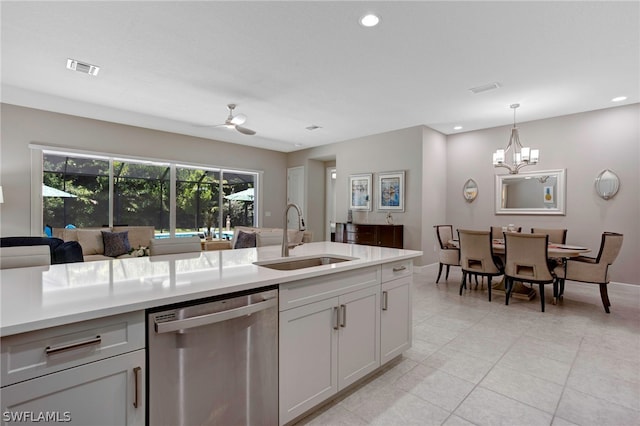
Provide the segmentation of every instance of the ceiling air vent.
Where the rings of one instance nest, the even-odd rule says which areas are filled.
[[[497,89],[501,87],[500,83],[496,82],[492,82],[494,83],[491,83],[475,87],[469,89],[472,93],[477,94],[492,90]]]
[[[68,69],[95,76],[99,73],[100,67],[93,65],[85,63],[80,62],[76,60],[71,59],[67,59],[67,69]]]

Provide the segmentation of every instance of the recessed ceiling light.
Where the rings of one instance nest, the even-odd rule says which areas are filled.
[[[360,18],[360,24],[365,27],[372,27],[376,26],[380,22],[380,18],[377,15],[373,14],[366,14]]]
[[[321,126],[314,125],[310,125],[310,126],[305,127],[305,129],[311,131],[316,130],[321,128]]]
[[[464,127],[462,126],[458,125],[452,128],[455,130],[460,130]]]
[[[628,98],[625,96],[618,96],[620,97],[616,97],[610,100],[613,102],[620,102],[625,100]]]
[[[76,71],[94,76],[98,74],[100,67],[86,63],[83,63],[73,59],[68,58],[66,64],[67,69]]]

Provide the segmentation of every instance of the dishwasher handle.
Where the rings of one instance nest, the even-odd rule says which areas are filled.
[[[155,330],[158,334],[163,333],[174,332],[187,329],[216,323],[252,314],[262,310],[277,306],[277,298],[273,298],[262,302],[228,310],[220,312],[197,316],[190,318],[178,320],[162,322],[155,322]]]

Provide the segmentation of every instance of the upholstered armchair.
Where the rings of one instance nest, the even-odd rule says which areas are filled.
[[[502,240],[504,237],[503,233],[504,235],[503,227],[499,226],[491,226],[491,238],[494,239],[498,239]],[[523,227],[518,227],[512,232],[521,232],[522,228]]]
[[[549,236],[549,243],[566,244],[567,229],[560,229],[538,228],[531,228],[531,234],[544,234]]]
[[[49,252],[50,260],[49,264],[56,264],[78,262],[83,262],[82,249],[78,242],[64,241],[58,238],[54,238],[30,236],[15,236],[13,237],[6,237],[0,238],[0,247],[5,248],[18,247],[45,246]],[[9,252],[21,252],[13,250],[6,250],[7,256]],[[9,260],[5,263],[9,264]]]
[[[36,266],[47,266],[51,264],[51,259],[49,247],[46,245],[34,245],[30,246],[22,246],[0,247],[0,269],[6,269],[27,267]]]
[[[149,251],[150,256],[185,253],[199,253],[201,250],[201,241],[199,237],[194,236],[192,237],[179,237],[155,239],[150,240]]]
[[[541,234],[526,234],[509,232],[505,234],[505,271],[506,297],[505,304],[508,305],[513,286],[515,281],[525,282],[539,285],[539,293],[541,304],[541,311],[545,312],[545,305],[544,284],[553,284],[554,298],[556,298],[558,293],[556,278],[555,274],[551,271],[547,260],[548,250],[548,236]]]
[[[492,278],[503,274],[504,270],[501,259],[493,255],[493,248],[491,235],[491,231],[458,230],[460,253],[460,265],[463,274],[459,293],[462,295],[463,288],[466,288],[466,281],[467,275],[476,277],[477,284],[477,276],[488,277],[488,300],[491,301],[491,282]]]
[[[439,269],[436,283],[438,283],[442,272],[443,266],[446,266],[445,280],[448,280],[448,276],[450,271],[450,266],[460,266],[460,252],[459,248],[449,242],[449,241],[453,240],[453,229],[452,225],[435,225],[434,227],[438,244],[437,249],[439,264]]]
[[[555,272],[560,286],[559,291],[559,297],[563,297],[565,279],[566,280],[599,285],[601,298],[606,313],[611,313],[609,308],[611,305],[608,296],[607,285],[610,281],[609,272],[609,266],[611,266],[617,257],[621,249],[623,241],[623,235],[618,233],[608,232],[604,232],[602,235],[600,248],[597,257],[580,256],[569,259],[564,264],[555,268]]]

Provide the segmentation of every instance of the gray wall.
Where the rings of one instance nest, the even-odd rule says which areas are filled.
[[[372,210],[368,212],[354,211],[354,223],[386,223],[386,212],[375,210],[375,201],[377,186],[376,180],[378,172],[405,171],[405,212],[392,213],[395,224],[404,224],[404,242],[406,248],[420,250],[422,246],[421,238],[423,225],[422,214],[422,162],[423,126],[409,128],[350,140],[300,151],[289,154],[288,167],[304,166],[307,172],[306,203],[313,217],[322,217],[322,221],[310,220],[306,223],[314,232],[315,240],[321,240],[324,235],[324,191],[325,174],[324,167],[316,167],[317,163],[335,160],[337,170],[336,189],[336,221],[346,223],[349,202],[348,183],[349,174],[372,173],[374,197]],[[421,259],[415,262],[419,265],[425,264]]]
[[[31,168],[29,143],[33,142],[70,148],[149,158],[153,158],[205,165],[263,171],[262,188],[269,188],[261,200],[263,204],[262,212],[272,212],[272,216],[259,218],[261,226],[282,227],[281,213],[286,201],[286,154],[274,151],[257,149],[250,147],[89,119],[10,105],[2,104],[1,117],[0,183],[3,189],[5,203],[0,205],[0,236],[29,235],[31,229],[30,218]]]
[[[490,155],[498,148],[506,146],[510,133],[510,126],[494,128],[447,136],[447,221],[457,228],[487,229],[492,225],[505,225],[511,223],[522,226],[524,232],[530,232],[530,227],[568,228],[567,242],[592,248],[596,255],[603,230],[624,233],[623,249],[611,271],[612,281],[640,284],[640,270],[637,265],[640,255],[640,104],[625,106],[523,123],[519,123],[521,141],[526,146],[540,149],[540,160],[537,166],[526,167],[521,171],[532,171],[567,168],[566,216],[494,215],[494,175],[506,173],[506,169],[493,169]],[[598,173],[605,168],[615,171],[621,179],[621,187],[615,198],[605,202],[594,191],[594,181]],[[462,188],[467,178],[472,178],[478,183],[479,193],[474,203],[467,203],[462,196]]]
[[[640,270],[636,267],[640,254],[640,104],[625,106],[519,124],[521,138],[525,145],[542,150],[539,165],[523,170],[567,169],[567,216],[497,216],[494,212],[494,175],[506,171],[492,167],[491,153],[508,143],[510,126],[501,127],[446,136],[425,126],[419,126],[351,140],[286,154],[237,145],[2,104],[2,135],[0,157],[0,183],[3,187],[5,203],[0,206],[0,236],[28,234],[30,229],[30,161],[28,143],[34,142],[127,155],[156,158],[264,171],[263,188],[268,189],[263,199],[262,213],[270,212],[271,216],[261,218],[261,225],[279,227],[286,200],[286,167],[305,166],[305,217],[316,241],[324,239],[325,166],[335,161],[338,172],[336,187],[337,221],[346,221],[348,205],[347,176],[356,173],[375,173],[379,172],[406,170],[406,186],[405,213],[393,213],[395,223],[405,225],[405,247],[425,252],[416,265],[428,265],[435,262],[433,224],[450,223],[456,228],[488,229],[491,225],[516,224],[528,232],[530,227],[560,227],[568,229],[568,242],[598,249],[602,231],[618,231],[625,235],[623,249],[612,270],[612,280],[640,285]],[[593,186],[596,175],[605,167],[614,170],[621,178],[621,189],[614,199],[605,202],[596,195]],[[462,188],[467,178],[473,178],[479,185],[479,195],[473,203],[467,203],[462,197]],[[358,222],[385,223],[385,212],[358,213],[354,218]]]

